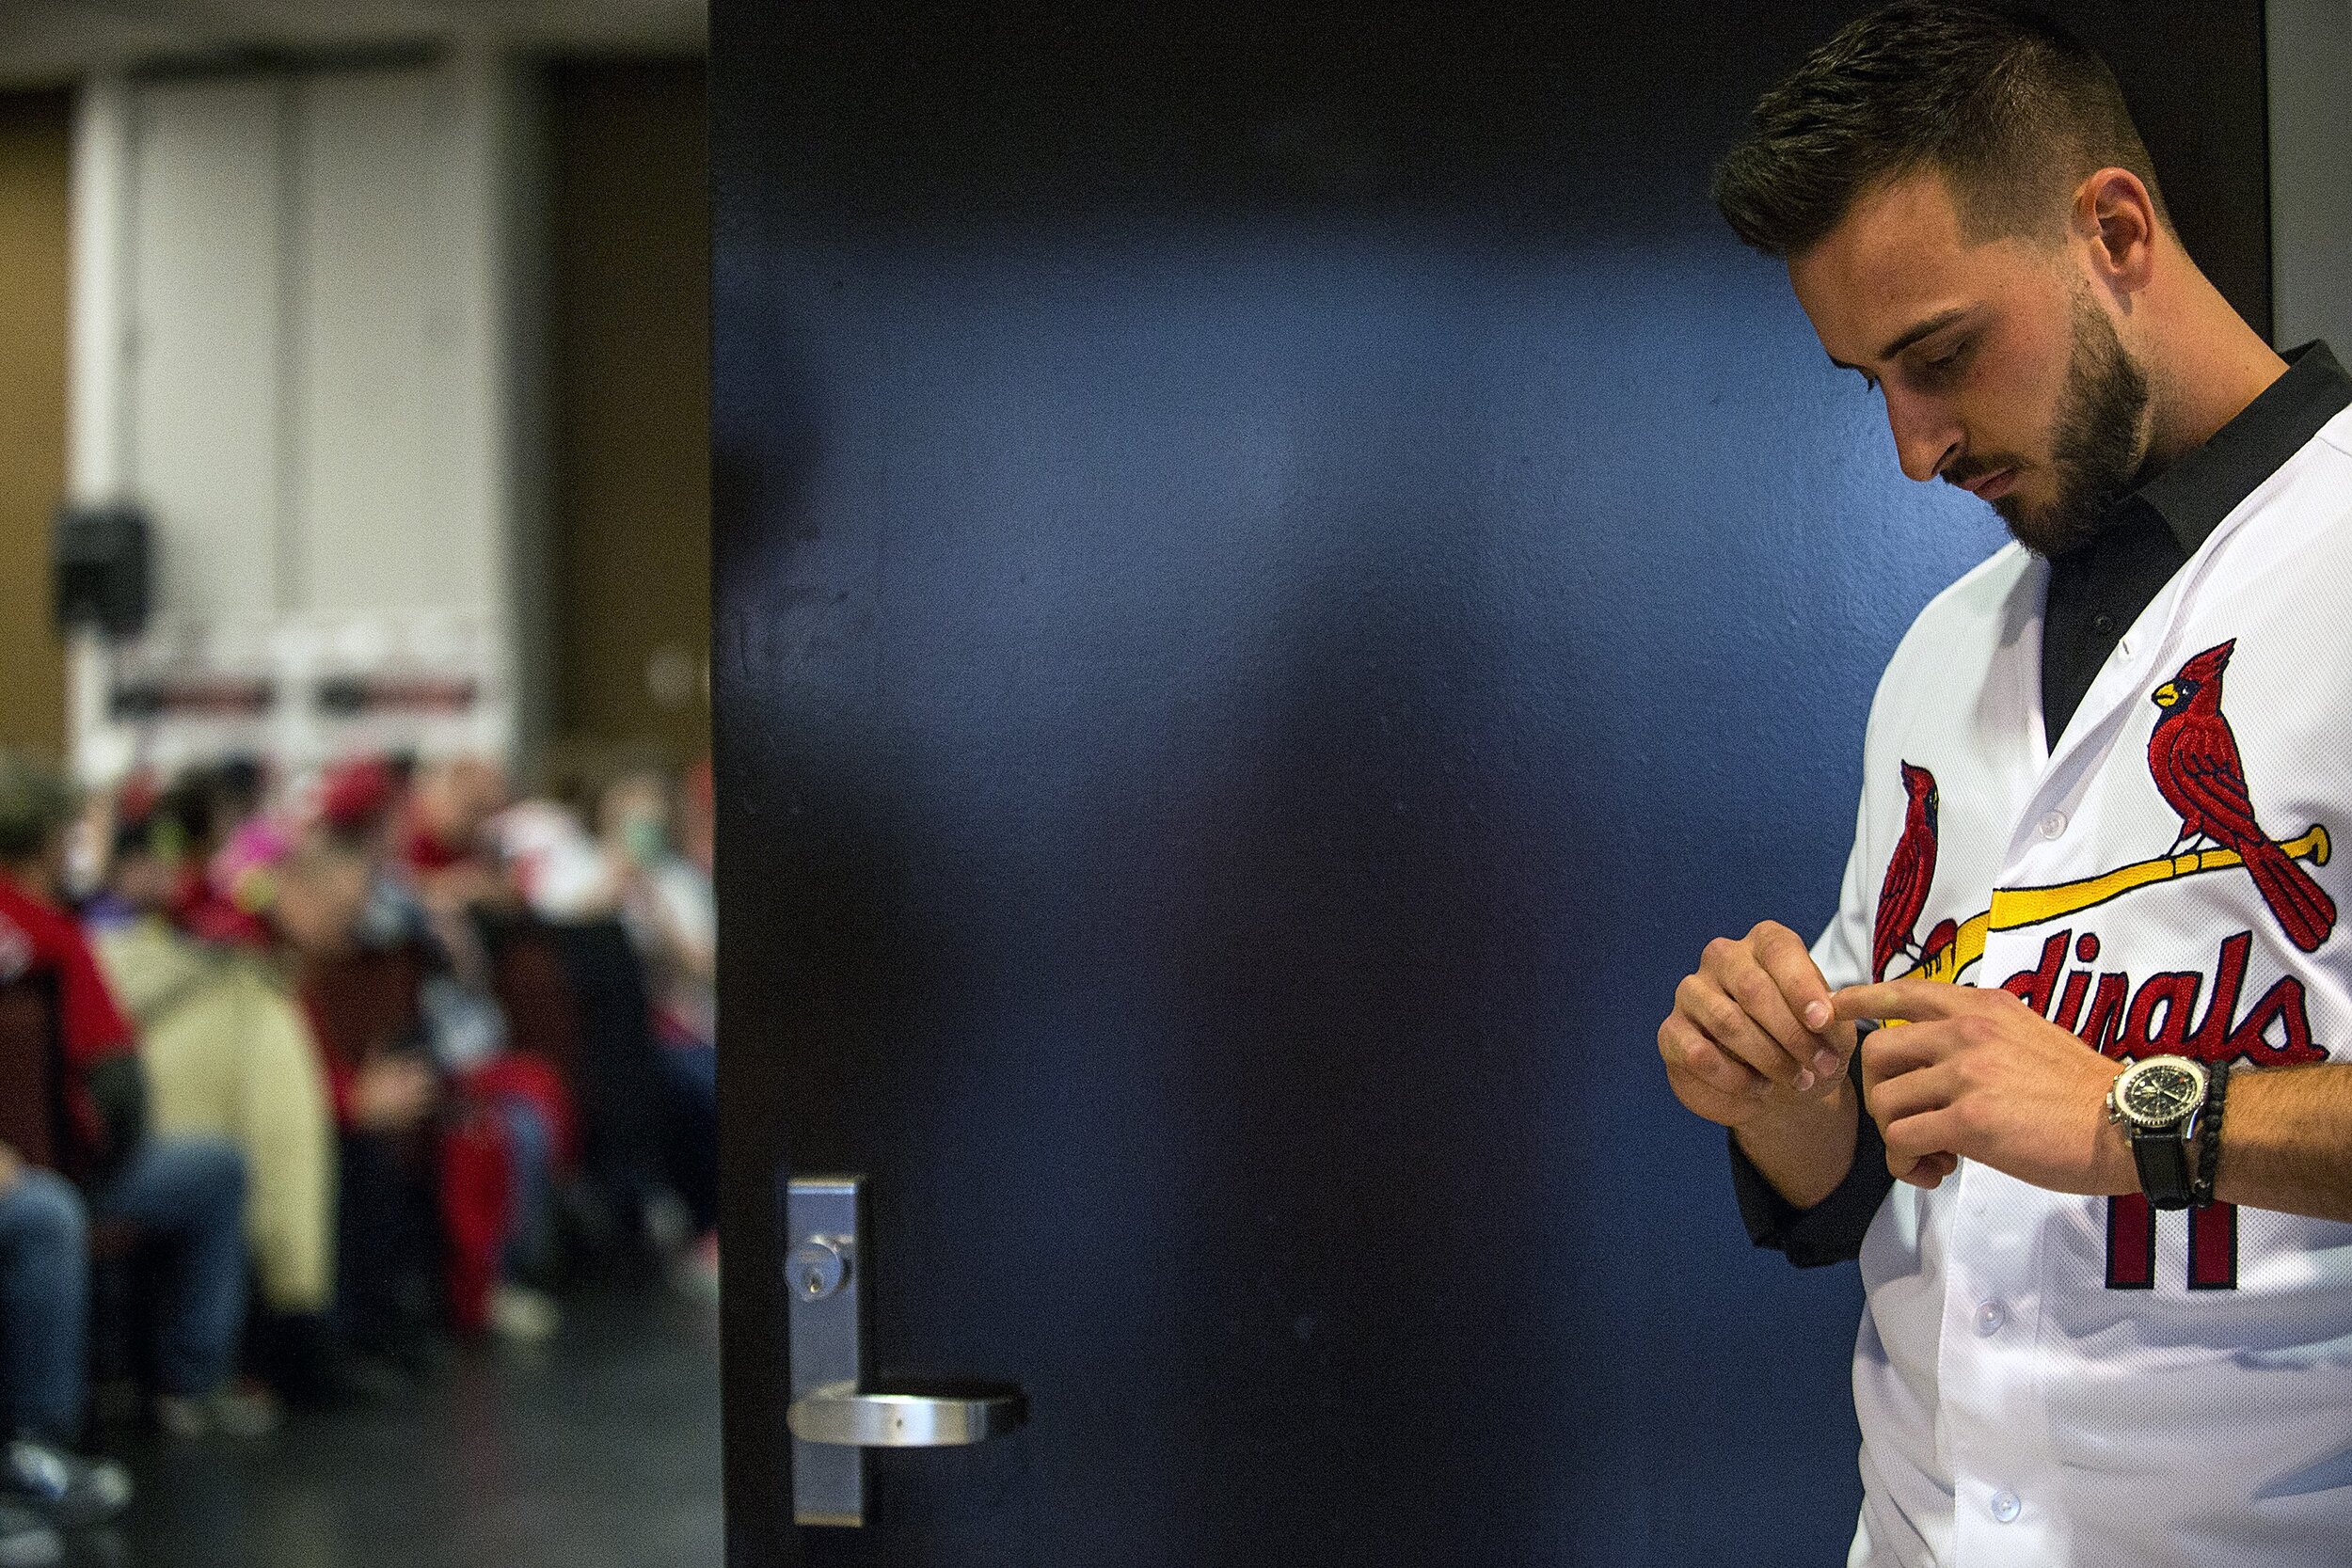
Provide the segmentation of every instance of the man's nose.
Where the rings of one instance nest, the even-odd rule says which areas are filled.
[[[1939,400],[1920,398],[1899,389],[1890,384],[1883,384],[1887,416],[1897,448],[1899,466],[1908,478],[1921,483],[1933,479],[1961,443],[1962,432],[1947,404]]]

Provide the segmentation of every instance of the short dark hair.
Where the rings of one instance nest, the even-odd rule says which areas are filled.
[[[1932,169],[1947,177],[1972,239],[2058,231],[2059,197],[2102,166],[2125,167],[2146,184],[2160,221],[2169,224],[2153,166],[2112,72],[2095,52],[2033,12],[1901,1],[1848,24],[1757,102],[1749,136],[1717,165],[1712,191],[1718,209],[1744,243],[1773,257],[1801,256],[1834,230],[1863,193],[1885,181]]]

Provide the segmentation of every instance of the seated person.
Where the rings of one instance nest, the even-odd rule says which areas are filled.
[[[691,1220],[696,1241],[679,1256],[673,1275],[692,1292],[715,1299],[717,1285],[717,1121],[715,1033],[715,913],[709,872],[674,844],[674,820],[692,833],[697,800],[689,788],[674,818],[670,782],[658,770],[641,766],[623,772],[603,789],[597,823],[612,871],[619,915],[643,962],[666,1082],[674,1094],[667,1173]]]
[[[141,812],[127,807],[119,815],[107,886],[116,918],[92,939],[109,982],[138,1030],[151,1127],[165,1136],[200,1135],[227,1139],[243,1154],[249,1174],[245,1229],[260,1291],[267,1375],[287,1394],[327,1397],[356,1390],[340,1361],[328,1323],[335,1263],[336,1142],[325,1078],[308,1019],[290,991],[287,974],[305,950],[331,950],[347,939],[362,889],[358,878],[318,857],[294,858],[269,880],[246,942],[200,942],[170,920],[185,847],[196,840],[183,820],[191,800],[175,790]]]
[[[56,773],[18,754],[0,752],[0,976],[46,974],[56,987],[68,1115],[60,1164],[81,1191],[93,1220],[126,1222],[156,1248],[165,1269],[161,1297],[154,1305],[155,1418],[171,1434],[259,1433],[276,1424],[275,1402],[236,1386],[235,1358],[244,1324],[246,1289],[244,1238],[245,1165],[233,1146],[216,1138],[150,1138],[145,1127],[145,1082],[130,1025],[120,1013],[79,926],[56,903],[73,801]],[[81,1408],[86,1370],[77,1355],[57,1375],[72,1379],[50,1395],[56,1407]]]
[[[517,909],[518,894],[490,842],[489,825],[507,803],[506,779],[494,766],[477,759],[456,758],[426,762],[418,768],[406,799],[389,802],[388,866],[409,891],[457,979],[483,995],[490,990],[489,966],[475,920],[479,912]]]
[[[306,975],[342,1135],[346,1257],[344,1304],[352,1329],[370,1348],[399,1361],[416,1360],[426,1324],[416,1307],[422,1263],[437,1259],[450,1319],[463,1332],[488,1327],[514,1338],[544,1338],[559,1321],[554,1304],[528,1282],[543,1261],[556,1161],[567,1132],[567,1099],[548,1065],[508,1050],[502,1015],[475,976],[485,971],[469,908],[459,901],[436,919],[415,894],[406,868],[395,865],[396,793],[384,765],[360,759],[330,769],[318,799],[318,820],[301,833],[291,862],[312,860],[346,869],[358,906],[346,963],[323,951]],[[368,970],[403,978],[397,994],[368,997],[352,976]],[[332,1006],[336,995],[359,995],[364,1006]]]

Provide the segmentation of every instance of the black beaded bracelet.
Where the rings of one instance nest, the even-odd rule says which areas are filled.
[[[2198,1164],[2191,1191],[2191,1205],[2199,1209],[2212,1206],[2219,1154],[2220,1137],[2230,1067],[2225,1061],[2209,1066],[2207,1092],[2198,1118]]]

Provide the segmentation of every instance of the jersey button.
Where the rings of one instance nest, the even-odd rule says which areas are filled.
[[[1987,1301],[1979,1307],[1975,1315],[1975,1328],[1979,1337],[1990,1337],[1997,1333],[2006,1323],[2006,1310],[1998,1301]]]
[[[2044,816],[2037,825],[2040,835],[2046,840],[2056,840],[2063,834],[2068,825],[2068,819],[2062,812],[2053,811]]]
[[[2022,1505],[2016,1494],[2004,1489],[1994,1494],[1990,1500],[1990,1511],[1996,1523],[2007,1524],[2012,1522],[2019,1516]]]

